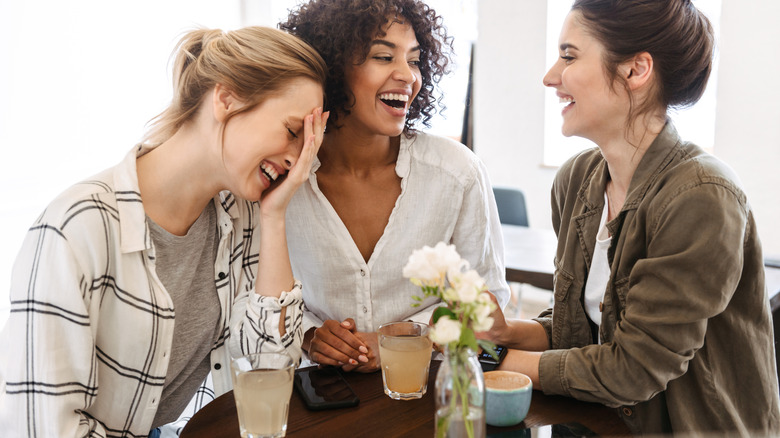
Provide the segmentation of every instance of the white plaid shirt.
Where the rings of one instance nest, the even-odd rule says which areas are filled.
[[[12,272],[10,316],[0,339],[0,421],[0,435],[13,437],[146,436],[151,428],[165,380],[174,330],[174,312],[172,300],[155,273],[155,250],[146,222],[137,181],[136,158],[150,149],[143,146],[133,149],[120,164],[68,189],[50,204],[28,232]],[[262,297],[254,293],[259,247],[259,204],[234,198],[228,191],[215,196],[219,241],[214,278],[221,307],[221,333],[211,352],[211,375],[217,396],[231,388],[229,357],[249,352],[287,350],[296,361],[300,356],[302,305],[299,282],[291,292],[284,292],[280,299]],[[287,306],[285,337],[279,337],[278,326],[281,306]],[[212,398],[198,395],[195,410]]]

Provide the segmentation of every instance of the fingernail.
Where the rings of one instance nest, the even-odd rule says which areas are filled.
[[[368,353],[368,349],[364,346],[360,346],[359,349],[359,351],[365,354],[367,354]]]
[[[364,355],[360,355],[359,358],[360,361],[365,363],[368,362],[368,358]]]
[[[350,323],[348,321],[344,321],[340,324],[342,324],[342,326],[346,327],[350,327]]]
[[[353,365],[357,365],[358,363],[357,361],[353,359],[349,359],[349,363]]]

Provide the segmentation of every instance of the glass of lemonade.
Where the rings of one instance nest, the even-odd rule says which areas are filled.
[[[422,323],[406,321],[385,324],[380,326],[378,330],[379,349],[384,391],[391,399],[402,400],[419,399],[426,393],[432,348],[432,341],[428,338],[429,326]]]
[[[271,438],[284,437],[286,433],[290,399],[292,393],[295,364],[290,356],[285,353],[257,353],[236,358],[231,361],[231,372],[241,437],[246,438]]]

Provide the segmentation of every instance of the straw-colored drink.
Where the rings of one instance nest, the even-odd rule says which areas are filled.
[[[260,353],[236,359],[232,363],[234,394],[239,422],[241,438],[272,438],[284,437],[286,433],[289,404],[292,392],[294,372],[294,365],[291,358],[287,354],[265,353]]]
[[[421,398],[426,393],[432,344],[428,336],[429,327],[424,324],[412,322],[398,322],[382,325],[379,329],[379,345],[381,366],[385,393],[392,398],[401,400]]]

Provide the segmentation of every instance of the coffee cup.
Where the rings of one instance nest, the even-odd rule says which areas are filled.
[[[497,370],[484,373],[486,400],[486,423],[492,426],[513,426],[523,421],[527,414],[530,406],[533,388],[531,379],[523,373]]]

